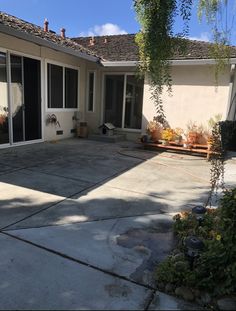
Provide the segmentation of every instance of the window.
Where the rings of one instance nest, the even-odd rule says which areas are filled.
[[[138,130],[141,129],[142,116],[143,96],[144,79],[138,80],[134,75],[128,74],[118,74],[116,75],[105,75],[105,122],[109,122],[113,124],[118,128]]]
[[[48,64],[47,68],[48,74],[48,108],[53,109],[76,109],[78,105],[77,106],[78,100],[78,70],[52,64]]]
[[[49,64],[48,65],[48,108],[63,108],[63,67],[55,65]]]
[[[88,75],[88,96],[87,94],[88,105],[87,107],[89,112],[94,112],[95,93],[95,72],[89,72]]]
[[[77,108],[78,96],[78,71],[73,69],[66,68],[65,71],[65,108]]]

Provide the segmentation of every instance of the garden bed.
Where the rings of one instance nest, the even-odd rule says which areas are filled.
[[[208,209],[201,223],[196,216],[190,212],[186,212],[179,214],[174,217],[175,223],[173,227],[179,241],[178,246],[168,258],[156,268],[155,276],[159,290],[167,292],[183,298],[189,301],[195,301],[200,304],[207,307],[222,309],[222,301],[227,301],[235,307],[231,310],[236,310],[236,301],[235,297],[236,285],[236,189],[232,190],[226,191],[218,209]],[[189,237],[195,237],[202,242],[203,247],[194,258],[190,258],[189,248],[186,242]]]
[[[144,147],[147,148],[153,148],[161,150],[168,150],[177,152],[188,153],[197,155],[206,156],[208,160],[209,160],[212,154],[214,154],[214,152],[209,149],[208,146],[209,145],[197,144],[189,145],[188,147],[184,147],[184,145],[182,144],[178,144],[174,142],[169,142],[169,144],[168,145],[164,145],[157,142],[156,143],[152,142],[146,142],[148,143],[143,143]]]

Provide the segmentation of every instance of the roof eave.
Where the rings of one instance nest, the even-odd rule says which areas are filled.
[[[68,48],[49,41],[47,40],[30,34],[10,27],[2,24],[0,24],[0,32],[4,33],[5,34],[13,36],[17,38],[25,40],[31,42],[40,46],[43,46],[61,52],[74,56],[93,62],[99,62],[100,60],[98,57],[86,54],[68,47]]]

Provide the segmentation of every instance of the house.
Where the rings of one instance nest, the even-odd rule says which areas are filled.
[[[143,80],[136,80],[136,71],[138,60],[138,49],[134,40],[135,35],[124,35],[88,38],[67,38],[63,27],[58,35],[49,28],[49,24],[46,19],[42,28],[0,11],[0,148],[17,145],[73,137],[77,122],[87,122],[90,133],[99,132],[99,126],[104,123],[112,123],[121,134],[125,133],[128,139],[136,139],[145,132],[147,121],[152,120],[155,113],[155,107],[151,101],[148,76]],[[218,88],[214,86],[213,61],[210,57],[209,50],[209,43],[190,41],[187,56],[178,55],[172,60],[173,72],[173,97],[164,94],[164,106],[168,120],[171,126],[185,127],[190,119],[199,123],[205,123],[212,116],[221,113],[224,119],[235,119],[235,102],[236,85],[235,76],[236,48],[232,47],[230,64],[220,78]]]

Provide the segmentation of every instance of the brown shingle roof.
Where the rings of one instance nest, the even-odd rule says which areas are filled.
[[[72,38],[76,42],[93,51],[99,55],[104,59],[108,61],[138,61],[139,57],[138,48],[135,42],[135,34],[128,34],[126,35],[118,35],[106,36],[94,37],[94,45],[89,45],[90,37],[86,37]],[[205,59],[212,58],[209,49],[213,44],[210,43],[199,41],[186,40],[187,42],[187,51],[185,55],[181,54],[177,50],[173,59],[175,60],[192,59]],[[236,57],[236,47],[231,47],[231,57]],[[104,42],[107,41],[107,43]]]
[[[26,33],[27,34],[45,40],[45,42],[53,43],[59,46],[74,50],[82,53],[86,55],[98,57],[94,51],[91,51],[85,47],[68,38],[62,38],[61,36],[49,31],[50,32],[45,32],[42,28],[38,26],[20,19],[13,16],[0,11],[0,25],[2,24],[3,25],[11,28],[20,32]]]

